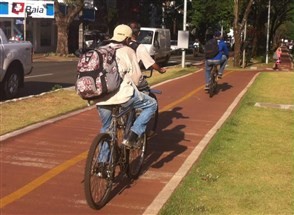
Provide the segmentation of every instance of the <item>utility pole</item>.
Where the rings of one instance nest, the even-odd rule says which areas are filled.
[[[183,31],[186,31],[186,25],[187,9],[187,0],[184,0],[184,6],[183,21]],[[186,67],[185,66],[185,49],[182,49],[182,68]]]
[[[84,26],[83,21],[84,23],[83,16],[83,10],[82,10],[79,15],[80,15],[81,23],[80,21],[79,28],[79,49],[83,49],[84,47]]]
[[[162,3],[162,27],[164,30],[165,26],[165,3]]]
[[[268,14],[267,27],[267,35],[266,50],[266,64],[268,64],[268,60],[269,48],[269,36],[270,20],[270,16],[271,4],[271,0],[269,0],[268,10]]]
[[[23,22],[24,26],[24,41],[26,41],[26,37],[27,25],[27,21],[26,23],[27,19],[27,13],[25,10],[24,17],[24,24]]]
[[[27,30],[27,18],[31,16],[32,14],[32,12],[29,12],[25,10],[24,15],[24,24],[23,22],[24,28],[24,41],[26,41],[27,37],[27,32],[26,34]]]

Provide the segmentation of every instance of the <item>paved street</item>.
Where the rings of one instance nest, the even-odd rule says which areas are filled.
[[[77,57],[68,57],[44,56],[44,54],[35,54],[34,59],[34,67],[33,71],[30,75],[25,77],[25,84],[24,88],[21,88],[17,98],[25,97],[32,95],[37,95],[41,93],[50,91],[57,87],[67,88],[75,85],[76,75]],[[185,60],[185,64],[190,65],[195,64],[199,64],[203,63],[201,56],[197,57],[193,57],[191,54],[187,54]],[[177,65],[181,65],[182,59],[182,55],[172,55],[167,67]]]

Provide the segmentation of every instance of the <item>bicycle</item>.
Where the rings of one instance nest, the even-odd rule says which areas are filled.
[[[84,185],[86,200],[89,206],[94,209],[101,209],[107,202],[112,189],[112,185],[115,180],[121,173],[131,179],[136,179],[139,175],[140,171],[142,167],[145,155],[147,139],[145,134],[142,135],[135,144],[135,146],[131,148],[126,147],[121,143],[123,139],[129,131],[134,121],[138,111],[130,107],[128,108],[124,108],[119,105],[112,105],[112,121],[108,133],[102,133],[97,135],[91,144],[86,161]],[[117,166],[120,170],[118,175],[117,173]]]
[[[132,148],[129,148],[121,144],[123,140],[127,135],[132,125],[136,118],[140,113],[140,111],[130,107],[125,108],[120,105],[112,105],[112,121],[108,133],[102,133],[97,135],[93,141],[90,147],[86,161],[86,165],[84,175],[84,188],[86,200],[89,206],[94,209],[100,209],[108,202],[112,188],[113,182],[122,174],[130,179],[137,179],[141,171],[145,156],[147,144],[147,137],[146,132],[141,136]],[[158,93],[161,91],[150,89],[149,85],[144,88],[146,92],[157,100],[154,93]],[[154,115],[154,121],[152,125],[152,129],[156,128],[158,117],[158,108]],[[152,69],[149,76],[144,76],[144,78],[148,78],[152,76]],[[119,166],[119,172],[117,169]]]
[[[210,74],[209,88],[208,91],[210,97],[213,97],[214,94],[216,94],[217,90],[218,73],[218,65],[213,65],[213,67]]]

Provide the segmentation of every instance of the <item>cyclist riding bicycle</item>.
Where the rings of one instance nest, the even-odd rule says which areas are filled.
[[[151,67],[156,70],[162,73],[166,72],[166,69],[159,66],[149,54],[147,50],[144,45],[137,42],[137,39],[140,33],[140,25],[136,22],[131,22],[129,25],[132,30],[132,39],[129,45],[129,46],[135,50],[138,62],[142,62],[143,66],[144,64],[145,69],[147,69]]]
[[[208,58],[205,61],[205,81],[206,85],[205,86],[205,90],[208,90],[209,88],[210,74],[212,69],[214,65],[220,65],[220,67],[218,73],[218,78],[221,79],[229,57],[229,52],[227,46],[224,41],[222,37],[220,32],[216,31],[214,34],[210,33],[207,34],[207,41],[210,40],[217,40],[218,46],[218,50],[219,52],[214,57]]]
[[[113,37],[107,43],[111,46],[120,43],[124,45],[123,47],[116,50],[116,58],[118,65],[118,69],[121,76],[123,80],[118,91],[111,95],[106,98],[100,99],[96,104],[102,123],[101,133],[105,133],[109,127],[112,119],[112,105],[120,104],[124,107],[132,106],[133,108],[142,110],[140,114],[136,119],[131,128],[131,130],[126,139],[123,140],[123,144],[128,147],[132,147],[132,146],[141,135],[145,132],[148,121],[150,120],[157,108],[156,100],[145,94],[139,91],[136,86],[142,78],[142,75],[134,50],[129,47],[128,46],[132,36],[132,31],[130,27],[122,24],[117,26],[114,30]],[[106,153],[109,149],[105,149]]]
[[[139,65],[142,65],[147,69],[151,68],[161,73],[165,73],[166,69],[159,66],[155,61],[150,55],[147,50],[145,46],[137,41],[137,39],[140,33],[140,25],[136,22],[134,21],[129,23],[129,25],[132,30],[132,39],[129,45],[133,50],[135,50],[137,58]],[[147,91],[145,90],[149,88],[149,85],[146,79],[147,78],[140,80],[140,82],[138,88],[143,91]],[[147,135],[149,136],[149,137],[154,135],[156,126],[150,129]]]

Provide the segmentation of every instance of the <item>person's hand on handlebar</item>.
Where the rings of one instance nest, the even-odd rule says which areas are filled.
[[[166,68],[161,67],[159,71],[161,73],[165,73],[166,72]]]
[[[156,70],[161,73],[165,73],[166,72],[166,68],[161,67],[157,64],[155,62],[152,66],[152,68]]]

